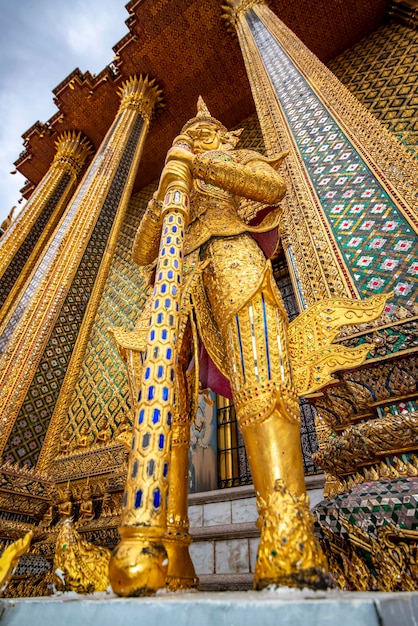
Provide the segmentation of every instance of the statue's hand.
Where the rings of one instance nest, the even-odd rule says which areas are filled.
[[[168,152],[166,157],[165,166],[161,175],[158,189],[156,193],[156,200],[163,202],[168,187],[175,185],[187,193],[189,192],[192,184],[192,177],[191,172],[193,165],[194,155],[191,149],[193,147],[189,136],[184,135],[180,135],[174,139],[172,148]]]
[[[187,149],[182,146],[177,146],[175,145],[168,151],[165,162],[166,164],[174,160],[181,162],[189,166],[191,170],[193,163],[194,155],[191,150]]]
[[[161,175],[158,189],[156,193],[157,200],[162,202],[168,188],[174,186],[180,188],[187,193],[189,192],[192,184],[191,166],[187,160],[179,159],[174,157],[169,159],[168,158],[172,150],[176,151],[180,150],[185,153],[189,151],[179,148],[172,148],[169,152],[167,158],[168,159]],[[190,152],[189,154],[193,160],[193,156]]]

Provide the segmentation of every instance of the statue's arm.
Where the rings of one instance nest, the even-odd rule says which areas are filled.
[[[165,165],[161,175],[158,188],[149,203],[139,226],[134,242],[132,255],[133,261],[142,266],[150,265],[158,256],[163,220],[162,214],[163,200],[167,190],[174,183],[176,187],[182,189],[188,193],[192,184],[191,169],[191,165],[193,158],[192,153],[182,145],[182,147],[176,145],[170,149],[167,155]],[[176,142],[184,137],[180,136],[175,139]]]
[[[286,192],[285,182],[278,172],[267,162],[261,159],[253,159],[246,164],[229,161],[220,161],[213,158],[210,151],[194,157],[192,172],[193,177],[214,185],[239,196],[253,200],[270,204],[276,204],[283,198]]]
[[[132,257],[134,262],[142,266],[150,265],[155,260],[158,255],[162,226],[162,214],[161,216],[162,202],[154,196],[150,201],[144,214],[135,237],[132,253]]]

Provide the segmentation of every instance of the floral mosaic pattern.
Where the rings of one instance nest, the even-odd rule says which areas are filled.
[[[416,87],[418,80],[418,31],[405,25],[398,24],[392,21],[333,60],[327,65],[343,83],[370,111],[378,119],[393,133],[409,152],[418,157],[418,101],[416,97]]]
[[[413,312],[414,302],[413,292],[417,285],[418,263],[418,240],[413,229],[399,208],[346,136],[333,117],[260,20],[253,13],[248,17],[251,29],[301,155],[312,186],[317,195],[327,222],[336,241],[343,259],[362,297],[369,297],[375,293],[394,292],[385,312],[391,316],[399,305]]]

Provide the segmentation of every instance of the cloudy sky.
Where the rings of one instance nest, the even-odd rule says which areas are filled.
[[[0,212],[0,224],[13,205],[17,205],[25,179],[18,173],[14,175],[9,174],[14,170],[13,163],[23,149],[22,134],[38,120],[45,123],[56,111],[52,91],[74,68],[79,67],[82,72],[89,70],[96,74],[112,61],[114,54],[111,47],[128,32],[125,22],[128,16],[125,6],[128,0],[0,0]]]

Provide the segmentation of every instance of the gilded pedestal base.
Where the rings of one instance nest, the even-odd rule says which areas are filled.
[[[123,526],[118,529],[122,540],[112,554],[109,566],[109,575],[113,590],[120,596],[141,596],[152,595],[159,589],[164,587],[166,582],[168,560],[166,550],[162,543],[161,537],[156,537],[154,527],[151,535],[147,534],[147,528],[130,526]]]

